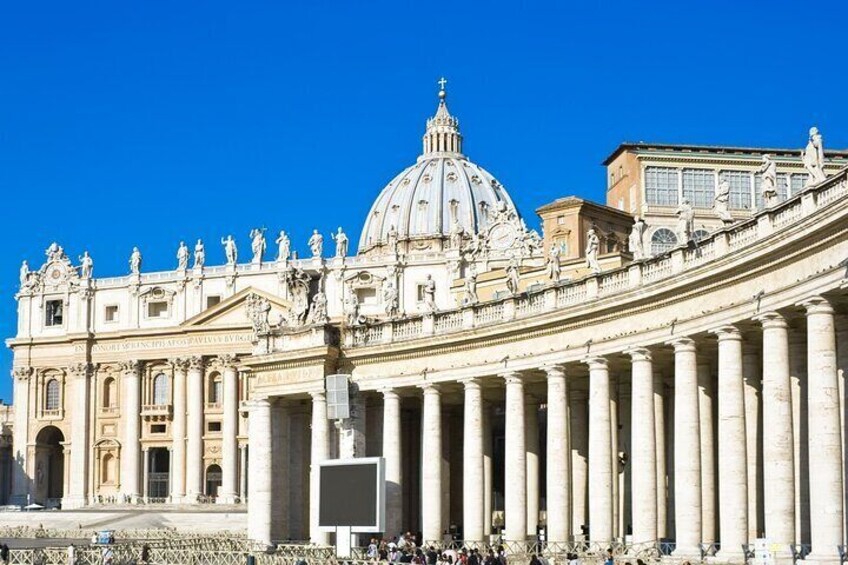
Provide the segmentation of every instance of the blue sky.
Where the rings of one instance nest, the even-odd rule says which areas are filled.
[[[506,2],[165,2],[7,2],[0,5],[0,193],[3,199],[0,239],[0,334],[7,338],[15,333],[17,277],[21,259],[39,267],[49,242],[56,240],[74,257],[89,249],[98,277],[124,274],[133,244],[144,253],[144,270],[173,269],[178,241],[207,240],[209,264],[223,263],[223,251],[210,243],[231,232],[246,250],[251,227],[288,230],[301,253],[311,230],[343,226],[355,242],[369,206],[385,183],[418,156],[425,119],[435,111],[438,76],[448,77],[449,107],[460,118],[467,154],[506,185],[523,214],[534,221],[533,209],[568,193],[602,201],[604,192],[603,158],[623,140],[802,147],[809,125],[819,125],[827,147],[848,147],[844,28],[848,9],[844,2],[819,2],[813,10],[795,2]],[[0,398],[11,398],[10,352],[0,352]]]

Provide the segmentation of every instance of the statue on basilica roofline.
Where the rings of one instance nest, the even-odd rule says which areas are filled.
[[[598,274],[601,272],[601,268],[598,259],[600,245],[600,241],[594,229],[595,228],[590,228],[587,233],[587,240],[585,252],[586,258],[587,266],[593,274]]]
[[[251,230],[249,235],[251,239],[251,247],[253,255],[252,263],[257,264],[261,264],[264,253],[266,249],[266,243],[264,233],[266,228],[257,228]]]
[[[227,265],[235,265],[237,261],[237,247],[232,235],[228,235],[226,239],[222,238],[221,243],[224,247]]]
[[[554,282],[560,281],[561,273],[561,269],[560,252],[559,248],[556,244],[552,244],[549,253],[546,267],[546,271],[549,279]]]
[[[291,253],[291,247],[290,240],[288,236],[284,230],[281,230],[278,237],[275,242],[278,246],[278,252],[277,261],[284,261],[288,260]]]
[[[349,326],[356,326],[360,324],[359,302],[356,293],[352,289],[349,296],[346,301],[345,308],[346,319]]]
[[[339,226],[336,234],[331,234],[332,239],[336,242],[336,250],[335,257],[339,258],[343,258],[347,256],[349,243],[349,238],[343,231]]]
[[[693,238],[694,230],[694,209],[685,197],[675,212],[678,218],[677,223],[677,233],[678,241],[682,244],[687,244]]]
[[[189,250],[187,246],[184,241],[180,241],[176,257],[178,262],[177,271],[184,271],[188,268],[189,256]]]
[[[131,274],[138,275],[140,272],[142,262],[142,258],[141,253],[138,247],[134,247],[130,257],[129,262]]]
[[[198,239],[194,249],[194,268],[202,268],[205,263],[205,247],[201,239]]]
[[[388,250],[390,253],[397,254],[398,250],[398,234],[397,230],[394,225],[391,225],[387,234],[387,240]]]
[[[645,259],[644,240],[644,235],[646,226],[641,217],[636,216],[628,238],[628,246],[634,260],[637,261]]]
[[[425,311],[430,313],[435,312],[436,308],[435,296],[436,288],[436,283],[431,274],[428,274],[423,286],[423,294]]]
[[[510,259],[506,271],[506,283],[508,291],[513,295],[517,294],[519,291],[519,281],[520,283],[518,263],[514,255]]]
[[[463,241],[465,233],[463,228],[457,218],[454,218],[451,226],[450,235],[451,248],[456,250],[461,251]]]
[[[477,273],[475,268],[472,264],[465,278],[465,283],[464,287],[465,295],[463,301],[466,304],[472,305],[478,303],[477,288]]]
[[[79,257],[80,265],[80,274],[81,278],[86,279],[91,279],[93,272],[93,260],[87,251],[84,251],[83,255]]]
[[[727,180],[722,180],[718,186],[714,202],[714,210],[717,216],[725,223],[731,223],[733,218],[729,211],[730,185]]]
[[[805,168],[809,174],[806,186],[816,184],[826,179],[826,175],[824,171],[823,139],[816,126],[809,129],[809,139],[806,148],[801,154],[802,160]]]
[[[65,259],[65,254],[63,248],[54,241],[47,249],[45,253],[47,257],[48,261],[59,261]]]
[[[28,263],[25,259],[21,265],[19,273],[20,279],[20,288],[23,289],[29,287],[31,273],[28,264]]]
[[[757,172],[761,174],[761,193],[763,201],[765,207],[771,207],[777,203],[777,181],[776,164],[769,154],[764,154],[762,158],[762,164],[760,168]]]
[[[312,235],[308,241],[308,245],[312,253],[313,258],[319,258],[322,256],[323,246],[323,236],[319,233],[317,229],[314,229]]]
[[[388,281],[383,289],[383,300],[385,313],[390,318],[395,318],[398,314],[399,305],[398,304],[398,291],[392,282]]]

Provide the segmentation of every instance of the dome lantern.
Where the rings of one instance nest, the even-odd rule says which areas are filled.
[[[446,105],[446,91],[445,87],[447,82],[446,78],[441,78],[438,82],[440,89],[438,94],[439,98],[439,105],[435,115],[427,120],[425,133],[423,137],[423,153],[421,160],[433,155],[441,155],[458,157],[462,156],[462,137],[459,131],[459,120],[450,114]]]

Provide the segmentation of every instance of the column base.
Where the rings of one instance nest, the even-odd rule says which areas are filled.
[[[829,564],[837,565],[841,564],[840,557],[836,545],[834,545],[832,554],[822,551],[814,551],[807,555],[804,560],[806,562],[814,562],[816,565],[823,564],[831,565]]]
[[[746,563],[745,553],[740,549],[738,550],[719,550],[713,558],[713,563],[723,563],[742,564]]]
[[[88,505],[88,501],[86,497],[82,496],[68,496],[62,498],[62,509],[65,510],[77,509],[82,508]]]
[[[230,494],[224,494],[218,496],[215,502],[217,504],[237,504],[239,501],[239,497],[234,493]]]

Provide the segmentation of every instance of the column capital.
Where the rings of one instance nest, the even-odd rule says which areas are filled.
[[[12,375],[14,379],[23,381],[28,379],[33,373],[33,368],[30,366],[21,366],[12,368]]]
[[[244,402],[245,407],[248,411],[248,413],[260,410],[267,409],[271,408],[271,400],[268,398],[256,398]]]
[[[73,364],[67,367],[67,371],[69,375],[73,378],[87,378],[93,372],[94,368],[93,364],[86,362],[82,362]]]
[[[399,399],[399,394],[396,388],[390,387],[386,387],[379,390],[382,395],[384,399]]]
[[[789,327],[784,316],[775,311],[768,311],[760,314],[754,317],[753,320],[760,323],[764,329],[778,328],[785,329]]]
[[[186,372],[188,365],[188,360],[184,358],[170,358],[167,362],[174,372]]]
[[[799,302],[795,305],[805,308],[808,315],[813,314],[818,314],[822,313],[833,314],[834,310],[829,301],[823,297],[819,296],[814,296]]]
[[[498,374],[500,378],[504,379],[505,383],[508,384],[523,383],[524,377],[520,372],[516,371],[506,371]]]
[[[628,349],[624,351],[624,354],[629,355],[633,362],[642,361],[652,361],[652,355],[651,351],[647,348],[643,347],[634,347]]]
[[[696,345],[695,341],[691,337],[685,336],[681,336],[665,342],[667,345],[671,345],[674,349],[675,353],[682,352],[696,352]]]
[[[587,364],[590,370],[595,369],[608,369],[608,358],[601,356],[588,356],[582,361]]]
[[[140,373],[142,362],[136,359],[126,360],[119,363],[120,370],[124,373],[132,373],[136,374]]]
[[[475,389],[477,390],[481,389],[481,379],[478,377],[471,377],[465,378],[460,380],[465,390]]]
[[[546,373],[546,377],[549,379],[556,378],[566,378],[566,370],[564,365],[560,364],[552,364],[550,365],[546,365],[540,368]]]
[[[216,361],[221,365],[223,369],[236,369],[238,365],[238,359],[236,355],[232,354],[222,354],[217,356]]]
[[[309,393],[312,399],[313,403],[316,402],[326,401],[326,395],[324,391],[313,391]]]
[[[417,388],[421,389],[424,395],[432,394],[439,395],[440,391],[440,386],[436,383],[425,383],[417,386]]]
[[[199,355],[189,356],[186,360],[188,365],[188,370],[192,371],[200,371],[203,369],[204,365],[203,357]]]
[[[742,341],[742,334],[736,326],[732,325],[724,325],[710,330],[709,333],[718,337],[719,342],[729,340]]]

